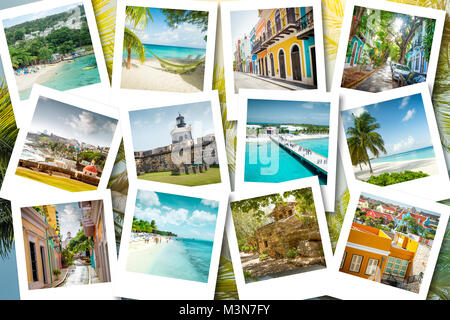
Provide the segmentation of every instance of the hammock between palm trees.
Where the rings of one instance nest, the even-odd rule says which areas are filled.
[[[168,61],[164,59],[163,59],[152,52],[152,51],[145,47],[145,51],[146,50],[156,58],[159,62],[162,68],[166,69],[168,71],[180,74],[186,73],[186,72],[195,70],[199,65],[205,62],[205,58],[202,59],[193,63],[187,64],[179,64]]]

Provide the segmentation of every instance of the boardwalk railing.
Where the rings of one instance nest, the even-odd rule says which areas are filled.
[[[291,141],[280,136],[271,135],[270,139],[282,147],[287,150],[293,155],[308,163],[320,172],[327,175],[327,163],[328,159],[325,157],[309,149],[292,142]]]

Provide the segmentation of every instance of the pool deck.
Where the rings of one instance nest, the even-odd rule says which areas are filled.
[[[327,158],[309,149],[296,144],[288,140],[278,136],[271,135],[270,138],[271,140],[285,149],[293,155],[308,163],[315,168],[324,174],[327,174]]]

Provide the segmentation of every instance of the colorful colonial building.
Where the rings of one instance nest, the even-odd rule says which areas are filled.
[[[417,241],[403,234],[398,233],[394,234],[387,233],[380,229],[356,223],[353,223],[350,232],[348,240],[340,266],[340,271],[360,277],[379,282],[391,276],[400,280],[407,279],[410,275],[415,255],[419,245]]]

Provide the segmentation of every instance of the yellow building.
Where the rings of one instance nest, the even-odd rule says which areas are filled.
[[[52,272],[60,266],[57,260],[57,252],[52,240],[56,235],[54,229],[52,229],[47,221],[46,217],[31,207],[21,209],[22,217],[23,236],[27,271],[27,276],[29,289],[38,289],[51,284],[53,280]]]
[[[375,281],[381,282],[384,275],[397,277],[405,280],[410,274],[415,255],[418,247],[418,242],[402,234],[397,234],[392,238],[382,230],[372,227],[356,223],[353,223],[342,260],[341,259],[340,271]]]
[[[257,61],[260,68],[260,75],[267,76],[273,78],[295,81],[306,85],[317,86],[316,58],[314,34],[314,25],[312,7],[297,8],[283,8],[258,10],[259,16],[264,22],[264,29],[261,35],[255,44],[252,53],[257,55]]]

